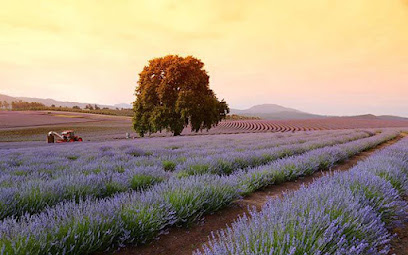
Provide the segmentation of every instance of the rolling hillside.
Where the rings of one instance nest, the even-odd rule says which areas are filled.
[[[323,118],[327,116],[306,113],[292,108],[289,108],[274,104],[260,104],[262,105],[257,105],[245,110],[231,109],[231,114],[235,114],[245,116],[254,116],[259,117],[263,119],[306,119]]]
[[[408,120],[408,118],[390,115],[382,115],[378,116],[370,114],[351,116],[328,116],[308,113],[295,109],[274,104],[259,104],[243,110],[231,108],[229,113],[242,116],[257,117],[267,120],[287,120],[294,119],[292,120],[313,119],[321,119],[329,117],[341,117],[362,119],[383,120]],[[52,99],[48,99],[25,97],[12,97],[4,94],[0,94],[0,101],[5,101],[10,102],[20,100],[28,102],[40,102],[47,106],[55,105],[56,106],[69,107],[78,106],[83,108],[90,103],[71,102],[59,101]],[[122,103],[112,105],[97,104],[100,108],[106,107],[110,109],[121,108],[129,109],[132,108],[132,104]]]
[[[71,102],[63,101],[59,101],[52,99],[47,98],[47,99],[40,98],[22,97],[13,97],[2,94],[0,94],[0,101],[6,101],[10,103],[13,101],[17,101],[21,100],[27,102],[38,102],[42,103],[47,106],[55,105],[56,106],[69,107],[78,106],[81,108],[85,108],[85,106],[90,103]],[[97,104],[100,108],[106,107],[110,109],[121,108],[132,108],[131,104],[121,103],[113,105],[109,105]],[[96,103],[92,103],[93,106]]]

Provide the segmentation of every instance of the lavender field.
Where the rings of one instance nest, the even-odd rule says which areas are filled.
[[[252,210],[249,216],[246,215],[239,219],[230,227],[213,235],[210,242],[194,254],[365,254],[388,254],[390,250],[389,241],[394,237],[390,233],[391,227],[399,224],[407,218],[407,203],[401,197],[408,194],[408,139],[406,138],[398,143],[378,153],[367,160],[358,164],[349,171],[321,178],[308,187],[303,187],[298,191],[288,194],[284,198],[271,201],[259,212]]]
[[[408,255],[408,0],[290,1],[260,1],[174,0],[147,1],[81,0],[72,1],[25,0],[1,2],[0,11],[0,255],[380,255]]]
[[[54,145],[37,147],[0,150],[0,254],[91,254],[97,252],[113,252],[124,247],[146,244],[163,234],[171,227],[187,227],[209,213],[217,211],[236,200],[264,187],[294,180],[321,170],[327,170],[353,156],[399,136],[400,130],[385,129],[381,130],[359,130],[315,131],[291,133],[262,133],[160,138]],[[260,212],[253,211],[250,216],[239,219],[231,228],[217,233],[211,241],[195,253],[216,254],[348,254],[388,253],[391,236],[388,228],[402,220],[407,206],[400,197],[408,192],[407,169],[407,140],[403,140],[355,167],[349,172],[323,178],[309,187],[305,187],[281,200],[273,200]]]

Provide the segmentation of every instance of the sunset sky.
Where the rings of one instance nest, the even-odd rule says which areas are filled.
[[[59,100],[111,104],[132,102],[138,74],[149,59],[169,54],[192,55],[203,61],[210,76],[210,85],[220,99],[224,98],[232,108],[245,108],[262,103],[274,103],[313,113],[337,115],[345,115],[369,113],[408,116],[408,0],[274,0],[232,1],[208,0],[199,1],[187,0],[129,1],[121,0],[22,0],[16,1],[0,0],[0,92],[9,95],[48,98]]]

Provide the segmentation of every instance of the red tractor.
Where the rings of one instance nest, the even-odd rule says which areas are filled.
[[[55,143],[74,142],[81,142],[84,140],[80,137],[75,135],[73,130],[66,130],[59,134],[53,131],[50,131],[47,136],[47,142],[50,143]]]

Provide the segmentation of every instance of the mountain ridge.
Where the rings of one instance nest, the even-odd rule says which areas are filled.
[[[47,106],[55,105],[56,106],[69,107],[78,106],[84,109],[86,105],[90,104],[90,103],[85,103],[68,101],[59,101],[54,99],[48,98],[23,97],[14,97],[3,94],[0,94],[0,101],[8,101],[6,102],[10,103],[13,101],[17,101],[21,100],[27,102],[37,102],[42,103]],[[120,103],[113,105],[107,105],[95,103],[102,108],[106,107],[110,109],[121,108],[132,108],[131,104],[124,103]],[[92,102],[91,105],[96,105]]]
[[[373,114],[367,114],[347,116],[334,116],[314,114],[305,112],[295,109],[282,106],[275,104],[259,104],[243,110],[231,108],[230,113],[244,116],[253,117],[259,117],[263,119],[271,120],[282,119],[307,119],[326,118],[331,117],[348,118],[352,118],[378,120],[404,120],[408,121],[408,118],[399,116],[389,115],[381,115],[377,116]]]
[[[231,108],[229,113],[245,116],[252,116],[259,117],[265,119],[300,119],[321,118],[325,118],[326,116],[308,113],[292,108],[290,108],[275,104],[262,104],[256,105],[251,107],[247,109],[242,110]]]
[[[392,120],[404,120],[408,121],[408,118],[391,115],[381,115],[377,116],[372,114],[366,114],[350,116],[329,116],[309,113],[292,108],[286,107],[276,104],[272,104],[263,104],[255,105],[247,109],[238,109],[230,108],[230,114],[233,114],[251,117],[258,117],[269,120],[290,119],[311,119],[332,117],[349,118],[369,119]],[[0,94],[0,101],[6,101],[9,103],[20,100],[28,102],[40,102],[47,106],[55,105],[56,106],[69,107],[78,106],[83,108],[90,103],[86,103],[65,101],[60,101],[49,98],[19,97],[14,97],[3,94]],[[110,109],[121,108],[132,108],[132,104],[123,103],[119,103],[114,105],[109,105],[97,104],[100,108],[106,107]],[[95,106],[95,103],[91,104]]]

